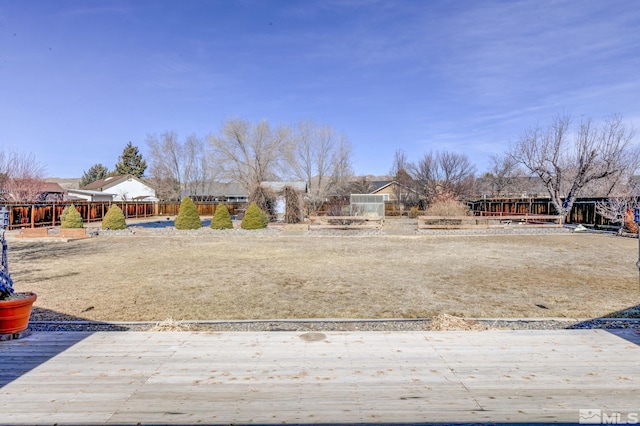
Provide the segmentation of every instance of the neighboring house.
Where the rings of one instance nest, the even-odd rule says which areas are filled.
[[[4,188],[0,190],[0,200],[5,201],[12,201],[19,200],[26,203],[37,202],[57,202],[63,200],[66,192],[58,183],[46,181],[47,182],[37,183],[38,187],[34,185],[34,189],[38,191],[36,195],[28,195],[33,198],[30,200],[26,200],[13,194],[8,190]],[[30,190],[29,194],[33,194]]]
[[[66,199],[70,201],[74,201],[76,200],[80,201],[99,202],[109,202],[113,201],[116,194],[110,193],[94,190],[72,189],[68,189]]]
[[[37,201],[44,202],[55,202],[62,201],[65,196],[66,190],[59,185],[58,183],[54,182],[50,182],[46,181],[37,198]]]
[[[193,201],[212,202],[235,203],[243,203],[248,201],[248,195],[241,184],[234,182],[207,182],[206,185],[202,185],[205,189],[198,189],[194,191],[185,190],[181,196],[189,196]]]
[[[96,191],[113,195],[113,201],[149,201],[153,202],[158,201],[155,191],[148,183],[143,180],[132,175],[121,175],[119,176],[113,176],[98,180],[82,187],[80,191]]]
[[[384,201],[391,203],[398,208],[403,209],[407,206],[415,205],[419,200],[419,193],[416,191],[406,186],[395,181],[372,181],[373,190],[369,194],[380,195],[384,196]]]
[[[396,202],[398,198],[398,190],[401,186],[395,181],[371,181],[372,190],[368,193],[375,195],[383,195],[384,201],[387,202]],[[402,188],[406,188],[403,185]]]

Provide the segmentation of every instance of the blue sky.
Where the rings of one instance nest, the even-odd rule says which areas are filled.
[[[599,120],[615,112],[640,131],[640,6],[636,0],[526,1],[455,0],[389,1],[348,0],[340,1],[90,0],[22,1],[0,0],[0,149],[32,152],[46,167],[50,177],[79,177],[96,162],[112,168],[129,140],[146,154],[145,136],[174,130],[182,137],[217,133],[224,120],[238,116],[255,122],[265,118],[272,124],[292,124],[303,118],[329,124],[347,136],[353,145],[353,163],[356,174],[388,174],[395,150],[403,149],[412,161],[430,151],[445,150],[466,153],[480,172],[487,171],[489,155],[504,153],[523,130],[549,121],[559,113],[571,113],[576,120],[585,115]]]

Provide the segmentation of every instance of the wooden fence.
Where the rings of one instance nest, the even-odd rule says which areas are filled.
[[[474,214],[478,215],[501,214],[521,215],[528,214],[557,215],[557,213],[549,198],[498,198],[494,199],[485,199],[473,201],[468,203]],[[606,198],[579,198],[574,204],[571,211],[564,221],[567,223],[580,224],[598,227],[608,227],[612,224],[606,219],[597,213],[596,208],[597,203],[606,201]]]
[[[21,203],[8,203],[4,205],[9,211],[9,229],[45,227],[60,225],[60,216],[65,207],[73,204],[80,214],[84,223],[100,222],[112,204],[119,205],[127,219],[152,217],[157,216],[174,216],[178,214],[180,203],[127,202],[76,202],[40,203],[27,204]],[[201,216],[214,215],[216,203],[198,202],[196,205]],[[226,205],[232,215],[237,214],[247,207],[245,203],[230,203]]]
[[[111,205],[116,204],[120,207],[127,218],[133,218],[150,217],[155,215],[155,208],[154,203],[130,202],[76,202],[66,202],[24,204],[10,203],[5,205],[9,212],[9,229],[23,228],[28,227],[30,228],[48,226],[55,226],[60,224],[60,216],[66,207],[73,204],[80,214],[84,223],[98,222],[101,221]]]

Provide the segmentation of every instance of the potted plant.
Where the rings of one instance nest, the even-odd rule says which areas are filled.
[[[13,290],[13,282],[9,274],[7,258],[7,246],[5,238],[5,229],[9,222],[8,217],[9,212],[4,208],[0,211],[0,221],[1,233],[0,237],[1,247],[0,282],[0,335],[15,334],[23,331],[27,329],[30,316],[33,304],[37,298],[36,294],[31,292],[23,293],[18,293]]]

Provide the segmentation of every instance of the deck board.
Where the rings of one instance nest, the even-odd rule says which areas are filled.
[[[624,414],[640,412],[640,348],[631,332],[620,336],[601,330],[545,331],[415,332],[328,332],[307,341],[303,333],[287,332],[268,333],[142,332],[55,333],[37,332],[24,339],[0,342],[0,424],[111,424],[134,423],[189,424],[293,423],[442,422],[578,422],[579,409],[599,409]]]

